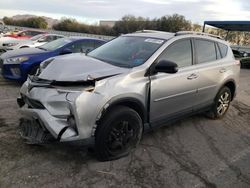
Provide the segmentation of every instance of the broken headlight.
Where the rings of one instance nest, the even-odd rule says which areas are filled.
[[[54,60],[54,58],[51,58],[47,59],[40,64],[40,67],[39,67],[37,72],[36,75],[39,75],[42,71],[43,70]]]

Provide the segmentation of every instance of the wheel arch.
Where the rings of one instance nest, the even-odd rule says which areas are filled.
[[[31,46],[23,45],[25,46],[21,46],[20,49],[23,48],[29,48]]]
[[[105,116],[111,111],[118,106],[126,106],[134,110],[138,113],[142,120],[143,124],[147,122],[147,109],[146,107],[140,100],[133,97],[125,97],[125,98],[113,100],[109,102],[107,108],[104,108],[101,114],[101,117],[98,119],[97,124],[102,120],[104,116]]]
[[[230,79],[225,82],[224,83],[222,87],[219,89],[221,89],[226,86],[227,87],[230,89],[232,95],[232,99],[230,100],[233,100],[236,94],[236,82],[232,79]]]

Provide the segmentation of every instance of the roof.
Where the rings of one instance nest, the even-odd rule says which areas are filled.
[[[88,37],[76,36],[72,36],[68,37],[65,37],[71,40],[72,41],[81,40],[82,38],[82,40],[86,39],[95,40],[101,41],[105,41],[105,40],[97,38],[92,37]]]
[[[250,31],[250,21],[204,21],[204,26],[207,25],[214,26],[214,27],[229,31]]]
[[[142,31],[137,31],[134,33],[124,35],[127,36],[133,36],[144,37],[155,38],[160,39],[167,40],[176,36],[185,35],[200,36],[207,37],[211,37],[219,39],[223,39],[219,36],[206,33],[190,31],[181,31],[174,33],[161,31],[151,30],[140,30]]]
[[[146,30],[141,30],[143,31],[138,31],[134,33],[123,35],[126,36],[133,36],[146,37],[155,38],[167,40],[175,36],[175,33],[166,32],[162,31]]]

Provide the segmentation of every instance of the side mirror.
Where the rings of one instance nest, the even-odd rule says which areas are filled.
[[[166,60],[161,60],[156,64],[155,69],[156,74],[158,72],[170,73],[171,74],[178,72],[178,65],[176,63]]]
[[[40,39],[36,42],[46,42],[46,40],[44,39]]]
[[[83,53],[87,54],[93,50],[93,48],[87,48],[89,49],[81,48],[81,51],[80,49],[81,53]]]
[[[63,49],[62,48],[62,52],[61,50],[60,55],[64,55],[73,53],[71,49],[67,48]]]

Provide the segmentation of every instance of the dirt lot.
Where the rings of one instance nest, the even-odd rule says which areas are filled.
[[[221,120],[210,120],[201,115],[191,117],[178,122],[170,126],[161,128],[145,135],[141,143],[134,153],[129,156],[116,161],[108,162],[98,162],[92,154],[86,152],[86,150],[83,146],[56,144],[44,146],[34,146],[26,145],[17,133],[17,126],[20,115],[18,111],[18,107],[15,101],[20,86],[0,79],[0,187],[112,187],[163,187],[167,188],[174,187],[228,187],[232,188],[237,187],[250,187],[250,74],[250,70],[242,70],[241,75],[240,86],[236,100],[232,104],[226,116]]]

